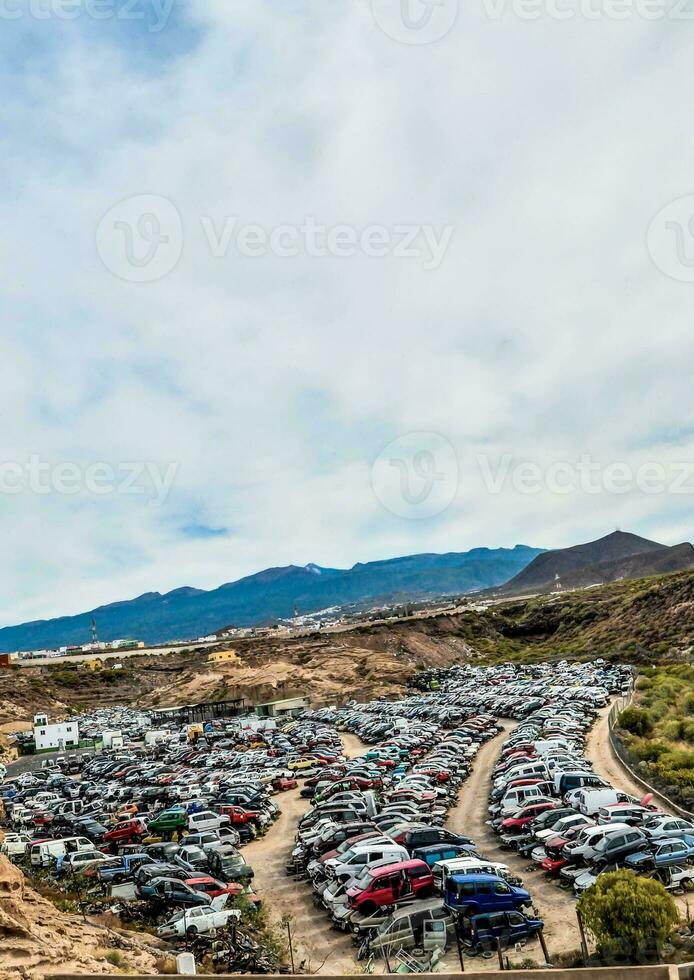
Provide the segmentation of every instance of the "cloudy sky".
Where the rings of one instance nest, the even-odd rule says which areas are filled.
[[[187,584],[208,588],[270,565],[317,563],[334,567],[398,554],[523,543],[553,547],[593,538],[621,526],[672,543],[691,538],[694,444],[691,375],[694,351],[693,13],[670,0],[562,0],[444,0],[206,0],[69,0],[2,0],[0,4],[2,289],[0,516],[4,546],[0,616],[3,625]]]

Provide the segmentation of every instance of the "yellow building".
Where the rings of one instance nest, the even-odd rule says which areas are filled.
[[[235,650],[231,649],[215,651],[208,654],[208,663],[220,663],[238,661],[239,659]]]

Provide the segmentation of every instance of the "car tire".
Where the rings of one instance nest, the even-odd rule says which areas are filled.
[[[192,925],[187,928],[187,935],[190,937],[195,938],[198,934],[198,930],[196,926]]]

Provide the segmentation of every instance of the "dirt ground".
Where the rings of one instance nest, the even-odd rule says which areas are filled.
[[[502,743],[515,726],[514,722],[503,722],[503,732],[483,745],[476,758],[472,773],[461,789],[457,806],[451,810],[446,826],[453,831],[471,836],[478,845],[481,854],[493,861],[507,864],[511,870],[522,878],[545,924],[545,936],[550,956],[579,949],[579,935],[575,912],[575,901],[571,893],[564,890],[538,870],[536,865],[512,851],[500,848],[497,835],[485,822],[489,819],[488,801],[491,784],[491,771],[498,757]],[[544,960],[539,942],[532,942],[518,958],[533,958],[540,965]],[[496,958],[486,960],[476,957],[474,969],[499,969]]]
[[[310,808],[310,802],[300,797],[298,789],[281,794],[277,799],[282,813],[266,836],[250,843],[244,849],[244,855],[255,870],[254,888],[272,911],[272,919],[276,924],[285,915],[291,916],[292,940],[296,972],[321,973],[327,975],[361,973],[357,966],[354,947],[349,936],[331,928],[328,917],[314,905],[312,889],[306,881],[296,881],[287,875],[285,869],[293,846],[298,820]],[[342,736],[345,753],[350,758],[361,754],[368,748],[359,739],[344,732]]]

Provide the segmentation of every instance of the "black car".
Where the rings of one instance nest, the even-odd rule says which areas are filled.
[[[472,839],[466,836],[456,834],[444,828],[433,827],[405,831],[401,842],[411,855],[414,849],[442,843],[465,845],[473,844]]]

